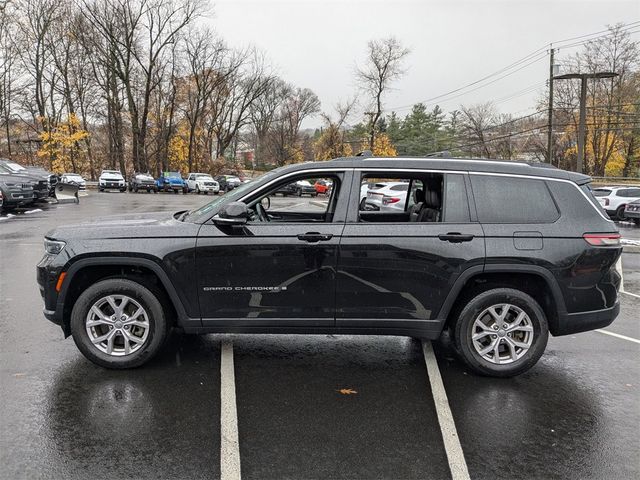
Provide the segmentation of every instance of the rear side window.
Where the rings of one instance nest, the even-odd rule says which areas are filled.
[[[616,195],[620,197],[627,197],[625,198],[634,197],[640,197],[640,188],[629,188],[625,189],[622,189],[618,190]]]
[[[559,212],[544,181],[535,179],[477,175],[471,175],[471,179],[479,221],[486,223],[551,223],[559,218]]]

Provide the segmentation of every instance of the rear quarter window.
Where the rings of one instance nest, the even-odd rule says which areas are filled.
[[[498,176],[471,175],[471,179],[478,217],[478,221],[485,223],[517,223],[521,224],[534,223],[553,223],[559,218],[560,214],[556,205],[544,180]]]

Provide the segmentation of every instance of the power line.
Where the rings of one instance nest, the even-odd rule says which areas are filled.
[[[547,45],[536,50],[508,65],[494,72],[468,84],[447,92],[410,105],[405,105],[393,107],[385,109],[387,111],[399,111],[411,108],[417,103],[429,104],[435,100],[443,99],[457,93],[484,82],[505,72],[509,72],[505,75],[472,89],[441,101],[440,103],[445,103],[477,90],[483,88],[511,75],[522,69],[535,63],[548,55],[546,51]],[[564,39],[553,43],[553,45],[559,45],[559,48],[568,48],[609,36],[614,35],[617,31],[605,30],[580,36]],[[622,27],[619,31],[631,33],[637,33],[628,31],[640,26],[640,21],[634,21]],[[582,42],[578,42],[567,45],[561,45],[564,43],[585,38]],[[511,72],[508,71],[516,67],[520,67]],[[521,66],[524,62],[526,65]]]

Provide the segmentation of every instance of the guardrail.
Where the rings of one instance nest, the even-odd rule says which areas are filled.
[[[640,184],[640,178],[636,177],[602,177],[592,176],[593,184],[601,185],[632,184]]]

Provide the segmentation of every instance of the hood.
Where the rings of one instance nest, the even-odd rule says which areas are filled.
[[[137,179],[141,181],[149,181],[153,182],[154,180],[154,178],[152,176],[144,174],[140,174],[136,176]]]
[[[174,216],[175,212],[159,212],[121,215],[98,218],[88,222],[71,225],[63,225],[47,232],[46,237],[54,239],[66,241],[70,243],[81,242],[86,243],[97,242],[108,239],[123,239],[146,238],[195,236],[200,225],[178,221]]]
[[[176,177],[163,177],[166,178],[164,179],[169,181],[169,183],[174,184],[182,184],[184,183],[183,179]]]

